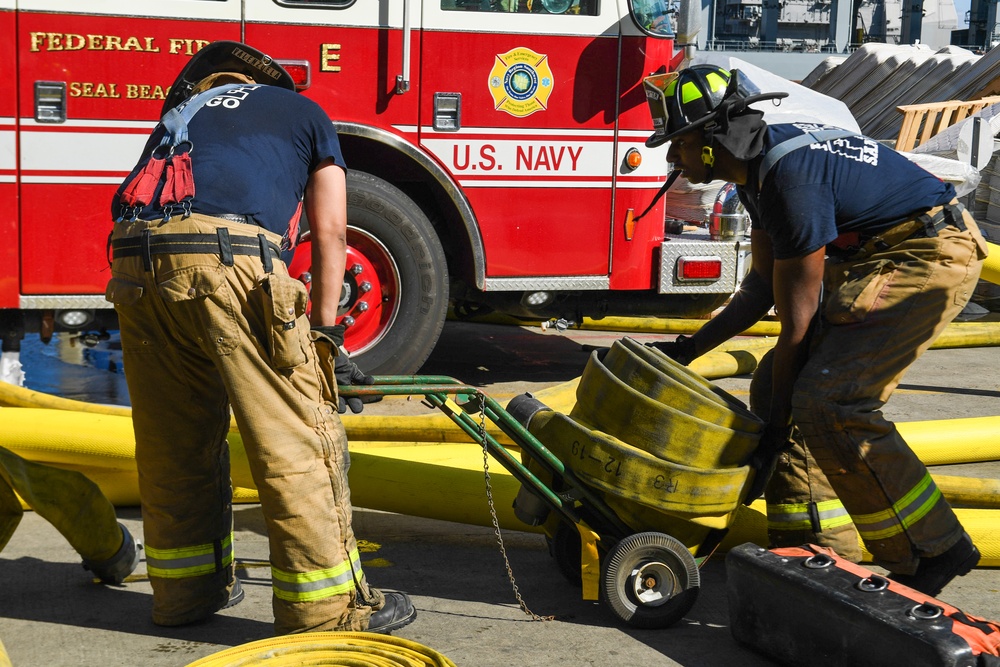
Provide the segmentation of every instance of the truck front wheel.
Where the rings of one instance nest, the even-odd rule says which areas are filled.
[[[443,248],[429,219],[409,197],[386,181],[365,172],[349,171],[347,176],[348,244],[346,268],[337,321],[346,325],[345,345],[360,368],[368,374],[379,375],[411,374],[417,371],[433,350],[445,321],[448,301],[448,272]],[[308,240],[303,240],[289,268],[290,273],[308,283],[309,254]]]

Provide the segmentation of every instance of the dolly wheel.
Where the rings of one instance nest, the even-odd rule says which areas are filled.
[[[559,521],[549,546],[551,554],[554,558],[560,572],[568,582],[577,587],[581,587],[581,543],[579,533],[575,526],[565,521]]]
[[[615,545],[605,560],[602,570],[600,594],[601,600],[616,617],[634,628],[666,628],[680,620],[694,606],[700,587],[700,575],[696,561],[685,546],[678,540],[662,533],[646,532],[631,535]]]

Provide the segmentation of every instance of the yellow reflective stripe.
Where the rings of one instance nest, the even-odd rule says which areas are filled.
[[[688,81],[683,84],[681,88],[681,98],[683,104],[701,98],[702,94],[698,87],[694,82]]]
[[[810,530],[814,528],[809,513],[809,503],[793,503],[789,504],[767,504],[767,525],[770,530]],[[839,500],[835,499],[816,503],[816,507],[820,522],[820,530],[829,530],[852,523],[852,519]]]
[[[355,587],[354,571],[360,579],[363,575],[358,551],[354,549],[350,555],[350,560],[331,568],[303,573],[291,573],[272,566],[272,586],[274,594],[279,599],[291,602],[308,602],[348,593]]]
[[[677,83],[677,77],[672,78],[664,90],[665,97],[669,97],[675,94]]]
[[[855,523],[861,536],[867,540],[881,539],[900,534],[925,516],[942,497],[941,493],[928,472],[923,479],[900,500],[887,510],[854,517]]]
[[[217,563],[215,545],[211,543],[193,546],[168,549],[158,549],[145,544],[147,571],[150,576],[174,579],[193,577],[214,573],[230,566],[234,559],[233,552],[232,533],[221,542],[221,561]]]
[[[706,75],[705,79],[709,87],[712,92],[717,92],[725,89],[728,84],[728,80],[724,78],[715,72],[711,72]]]

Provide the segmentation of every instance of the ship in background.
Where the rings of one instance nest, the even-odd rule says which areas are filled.
[[[971,0],[970,11],[963,12],[962,23],[969,26],[961,30],[954,0],[795,0],[689,0],[694,5],[687,10],[697,14],[697,5],[701,6],[700,17],[691,16],[701,27],[690,36],[699,51],[720,51],[754,64],[791,80],[801,80],[826,58],[847,55],[862,44],[870,42],[893,44],[922,44],[934,51],[954,45],[982,54],[1000,42],[1000,28],[997,24],[997,0]]]

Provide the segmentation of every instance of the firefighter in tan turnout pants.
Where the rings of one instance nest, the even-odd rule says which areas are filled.
[[[740,72],[704,65],[646,79],[646,91],[656,130],[646,144],[670,143],[666,158],[692,182],[706,183],[716,179],[733,182],[751,217],[752,269],[727,307],[693,336],[654,345],[684,364],[742,331],[775,308],[782,329],[773,352],[761,365],[751,387],[752,406],[768,423],[751,464],[758,470],[751,500],[766,488],[769,534],[776,546],[811,542],[832,547],[847,558],[859,559],[855,528],[876,560],[898,581],[932,596],[976,565],[980,555],[926,469],[880,410],[910,365],[966,305],[978,278],[987,249],[972,217],[956,202],[954,189],[894,151],[855,133],[815,123],[766,124],[751,102],[784,97],[783,93],[762,94]]]
[[[198,621],[243,599],[235,569],[227,436],[232,409],[246,448],[269,536],[276,633],[334,630],[389,632],[412,621],[417,613],[404,593],[376,591],[365,580],[352,527],[346,435],[338,414],[337,384],[371,383],[338,347],[344,333],[334,325],[346,258],[346,194],[344,162],[332,123],[320,107],[295,91],[291,76],[261,52],[236,42],[215,42],[196,54],[181,72],[164,105],[164,117],[151,136],[139,162],[113,202],[112,277],[106,293],[119,314],[125,369],[133,411],[148,571],[153,590],[153,622],[171,627]],[[301,201],[308,216],[313,240],[311,317],[306,316],[308,295],[302,283],[289,277],[280,253],[293,247]],[[351,410],[360,411],[361,402],[351,399]]]

